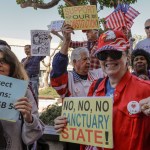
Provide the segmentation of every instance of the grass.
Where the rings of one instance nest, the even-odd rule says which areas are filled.
[[[56,90],[51,87],[47,87],[47,88],[40,89],[39,92],[39,97],[47,97],[57,98],[61,97],[57,94]]]

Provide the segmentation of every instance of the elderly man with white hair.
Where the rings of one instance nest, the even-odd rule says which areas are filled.
[[[63,33],[64,37],[63,40],[63,44],[59,53],[56,54],[53,60],[51,75],[51,84],[52,86],[62,98],[71,96],[74,97],[80,97],[87,96],[89,88],[93,81],[99,78],[103,78],[103,73],[100,68],[96,69],[90,70],[90,55],[88,49],[84,47],[79,47],[73,50],[71,56],[71,61],[73,66],[73,70],[71,71],[67,71],[68,59],[69,61],[68,54],[68,50],[71,39],[71,32],[73,32],[73,30],[70,25],[65,25],[63,28]],[[63,124],[68,119],[62,116],[60,116],[55,119],[55,128],[58,133],[57,126],[58,125],[59,130],[62,123]],[[79,144],[69,144],[68,142],[67,147],[69,149],[75,150],[79,149]]]

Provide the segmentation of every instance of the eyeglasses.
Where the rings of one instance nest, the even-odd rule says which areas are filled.
[[[5,58],[0,58],[0,64],[8,64],[8,63]]]
[[[150,29],[150,26],[146,26],[145,29],[148,29],[146,30]]]
[[[108,56],[112,58],[114,60],[119,60],[122,56],[122,51],[117,51],[112,50],[108,51],[103,51],[97,54],[97,58],[102,61],[105,61],[106,60]]]

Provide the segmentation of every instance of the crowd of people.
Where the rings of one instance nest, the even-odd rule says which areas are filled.
[[[51,32],[62,39],[63,43],[59,52],[54,56],[52,64],[52,70],[50,74],[51,86],[55,89],[62,99],[66,97],[109,96],[113,96],[113,136],[114,150],[150,150],[150,90],[150,40],[150,18],[145,23],[145,31],[147,35],[147,38],[137,44],[132,52],[130,47],[129,38],[122,31],[110,29],[100,34],[97,29],[83,30],[87,37],[87,41],[81,42],[71,40],[71,35],[74,31],[70,25],[66,24],[62,27],[62,35],[55,31]],[[24,48],[27,57],[20,62],[12,51],[10,46],[6,41],[0,40],[0,75],[6,76],[22,80],[28,80],[29,82],[28,88],[25,95],[21,96],[14,105],[14,108],[20,112],[16,123],[4,120],[0,120],[0,149],[15,150],[24,150],[25,145],[31,150],[30,146],[34,147],[34,143],[42,136],[44,129],[44,125],[39,118],[38,111],[38,97],[39,79],[40,63],[46,56],[31,56],[31,45],[25,45]],[[67,124],[67,118],[63,116],[59,116],[54,120],[55,124],[55,130],[59,133],[63,131]],[[87,150],[108,150],[108,148],[98,147],[91,146],[89,142],[87,145],[74,145],[74,149]],[[67,68],[69,61],[68,52],[70,47],[73,48],[71,55],[71,62],[73,67],[72,71],[68,71]],[[136,111],[129,109],[128,105],[133,103],[136,104]],[[100,79],[100,82],[96,82]]]
[[[97,44],[95,49],[94,56],[99,60],[100,64],[100,68],[94,68],[94,69],[90,67],[90,59],[92,56],[86,44],[82,47],[75,48],[72,52],[71,57],[71,61],[74,69],[70,72],[67,71],[68,59],[68,49],[72,43],[71,38],[71,34],[73,30],[70,25],[65,25],[62,30],[63,30],[63,44],[60,51],[56,54],[53,60],[51,75],[51,84],[62,98],[66,97],[70,97],[99,96],[113,96],[113,136],[114,150],[146,150],[150,149],[149,143],[150,141],[150,126],[149,128],[150,120],[149,118],[150,114],[150,95],[149,68],[149,64],[150,54],[143,47],[137,48],[131,52],[129,40],[122,31],[109,30],[101,34],[99,38],[96,39]],[[68,121],[65,116],[58,116],[55,120],[55,128],[58,133],[62,132],[66,126]],[[89,143],[86,145],[80,145],[80,150],[106,150],[109,148],[97,147],[88,145]],[[89,83],[89,75],[90,71],[94,71],[95,75],[99,69],[101,69],[96,78],[93,77],[93,82]],[[149,26],[150,20],[148,19],[145,24],[145,28],[147,35],[147,39],[149,34]],[[136,103],[136,112],[128,108],[127,106],[132,103]],[[103,78],[97,86],[96,91],[95,88],[97,81],[96,79]],[[88,36],[88,33],[92,30],[88,30],[86,35]],[[61,62],[62,66],[58,66]],[[132,72],[130,67],[132,66]]]

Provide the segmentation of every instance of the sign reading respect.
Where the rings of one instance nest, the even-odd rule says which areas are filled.
[[[67,117],[68,122],[66,127],[63,131],[60,136],[60,140],[63,141],[82,144],[86,145],[90,145],[100,147],[109,148],[113,148],[113,144],[112,125],[112,109],[113,105],[112,103],[113,101],[111,97],[67,97],[69,98],[65,98],[63,103],[62,110],[62,115]]]
[[[63,8],[64,15],[65,19],[65,23],[68,24],[70,24],[74,29],[78,30],[85,29],[83,30],[90,29],[97,29],[99,28],[99,24],[97,12],[96,7],[95,5],[88,5],[84,6],[80,6],[68,7]]]
[[[21,80],[13,78],[6,76],[0,75],[0,120],[4,120],[16,122],[17,119],[18,121],[19,115],[19,111],[14,108],[14,104],[19,98],[24,97],[25,94],[28,86],[28,81]]]

